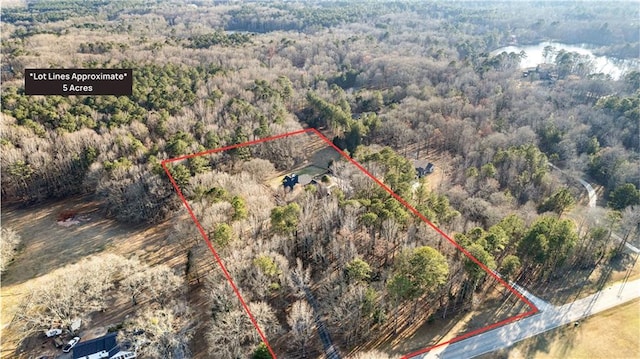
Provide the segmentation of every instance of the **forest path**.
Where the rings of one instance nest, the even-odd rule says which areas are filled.
[[[308,286],[304,284],[303,290],[305,294],[307,300],[312,307],[314,312],[314,318],[318,332],[318,334],[322,342],[324,348],[325,354],[327,359],[341,359],[340,353],[336,346],[333,343],[330,335],[319,313],[320,313],[319,305],[315,297]]]
[[[304,295],[314,312],[314,319],[318,334],[322,342],[325,354],[325,358],[330,359],[341,359],[341,355],[337,347],[333,343],[330,335],[321,317],[320,313],[321,313],[319,304],[312,292],[308,284],[309,276],[292,274],[291,279],[293,283]]]

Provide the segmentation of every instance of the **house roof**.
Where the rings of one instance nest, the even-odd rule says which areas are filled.
[[[284,187],[288,187],[292,189],[295,185],[295,184],[299,183],[299,179],[297,175],[296,174],[292,174],[284,177],[282,181]]]
[[[306,174],[303,174],[299,176],[299,184],[304,185],[302,186],[309,184],[313,179],[310,175]]]
[[[113,355],[119,351],[119,347],[116,340],[117,333],[113,332],[115,333],[110,333],[102,337],[78,343],[73,349],[73,359],[76,359],[91,355],[104,350],[108,352],[111,357]]]

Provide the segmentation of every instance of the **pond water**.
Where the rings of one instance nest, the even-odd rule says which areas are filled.
[[[590,50],[588,45],[571,45],[554,42],[543,42],[536,45],[510,46],[500,48],[491,52],[491,55],[495,55],[505,51],[519,53],[524,50],[526,57],[520,61],[520,68],[536,67],[538,64],[547,63],[553,63],[556,54],[549,56],[545,59],[545,47],[552,46],[556,53],[561,50],[578,53],[582,55],[587,55],[591,58],[594,69],[594,73],[604,73],[609,75],[614,79],[618,79],[628,71],[633,70],[639,70],[640,64],[640,60],[636,59],[631,60],[625,59],[620,59],[604,56],[597,56]]]

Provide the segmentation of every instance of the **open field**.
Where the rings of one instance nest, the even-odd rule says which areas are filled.
[[[89,256],[100,253],[114,253],[128,257],[135,255],[145,262],[151,264],[163,263],[175,268],[184,265],[184,256],[177,256],[179,249],[169,243],[166,234],[171,223],[167,222],[153,227],[137,226],[125,226],[105,218],[99,208],[100,203],[89,197],[77,197],[66,200],[51,202],[43,205],[24,208],[16,208],[4,207],[2,213],[2,225],[16,230],[22,239],[21,251],[2,277],[1,323],[2,327],[2,358],[13,357],[20,335],[8,327],[20,305],[24,301],[30,287],[51,278],[52,272]],[[88,335],[83,334],[86,339],[102,335],[108,326],[119,323],[127,313],[128,301],[117,301],[112,304],[111,309],[92,319],[91,328],[82,328]],[[80,223],[66,227],[56,223],[61,212],[74,212]]]
[[[640,351],[640,301],[634,301],[586,319],[577,328],[572,325],[559,328],[521,342],[508,349],[484,355],[478,358],[487,359],[509,359],[532,358],[538,359],[557,358],[591,358],[626,359],[637,358]]]

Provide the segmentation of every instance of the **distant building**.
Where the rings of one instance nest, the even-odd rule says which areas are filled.
[[[536,67],[536,71],[538,75],[541,80],[554,81],[558,80],[558,75],[556,67],[552,64],[540,64]]]
[[[536,73],[536,67],[531,67],[523,69],[523,77],[529,77],[529,75]]]
[[[540,64],[537,66],[523,69],[522,77],[528,77],[535,74],[539,80],[556,81],[558,78],[557,70],[553,64]]]
[[[414,163],[415,168],[418,178],[424,177],[425,176],[434,172],[435,168],[434,164],[425,160],[415,160]]]

